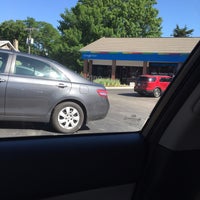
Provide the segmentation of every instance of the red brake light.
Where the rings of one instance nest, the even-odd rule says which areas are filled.
[[[106,89],[97,89],[97,91],[98,95],[102,97],[107,98],[107,95],[108,93]]]

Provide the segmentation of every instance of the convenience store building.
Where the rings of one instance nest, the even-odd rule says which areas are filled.
[[[106,38],[104,37],[86,46],[80,50],[83,61],[84,59],[84,64],[83,69],[84,77],[91,79],[102,77],[103,78],[120,79],[121,83],[129,84],[131,82],[138,76],[142,74],[162,74],[175,75],[192,50],[198,42],[200,38]]]

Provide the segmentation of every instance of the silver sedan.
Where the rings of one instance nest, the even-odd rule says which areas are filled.
[[[0,50],[0,120],[43,122],[49,122],[52,124],[56,131],[64,133],[74,133],[89,121],[101,119],[107,115],[109,108],[109,103],[106,90],[104,86],[91,82],[85,79],[67,68],[56,62],[48,59],[23,53],[3,50]]]

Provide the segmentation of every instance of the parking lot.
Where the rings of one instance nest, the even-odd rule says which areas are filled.
[[[87,126],[77,132],[77,134],[93,133],[112,132],[131,131],[135,131],[140,130],[147,119],[153,108],[158,100],[157,98],[149,97],[142,97],[135,93],[131,87],[127,89],[109,89],[108,93],[110,104],[110,109],[108,114],[105,119],[89,122]],[[0,122],[0,137],[8,137],[25,136],[48,135],[61,135],[53,131],[49,124],[39,123],[5,122]]]
[[[158,99],[151,97],[141,97],[130,88],[131,89],[114,89],[108,90],[108,94],[110,103],[110,109],[108,114],[106,118],[102,120],[90,122],[88,125],[89,130],[83,130],[79,131],[80,133],[93,132],[114,132],[119,131],[117,132],[126,131],[136,131],[141,129],[153,108],[158,100]]]

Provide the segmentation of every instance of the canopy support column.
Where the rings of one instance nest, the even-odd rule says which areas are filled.
[[[112,60],[112,66],[111,79],[115,80],[116,76],[116,60]]]
[[[147,61],[144,61],[143,64],[143,70],[142,74],[144,75],[147,74],[147,68],[149,64]]]
[[[87,78],[88,74],[88,60],[84,60],[83,74],[84,78]]]
[[[91,78],[92,74],[92,69],[93,61],[91,60],[89,60],[89,75]]]

